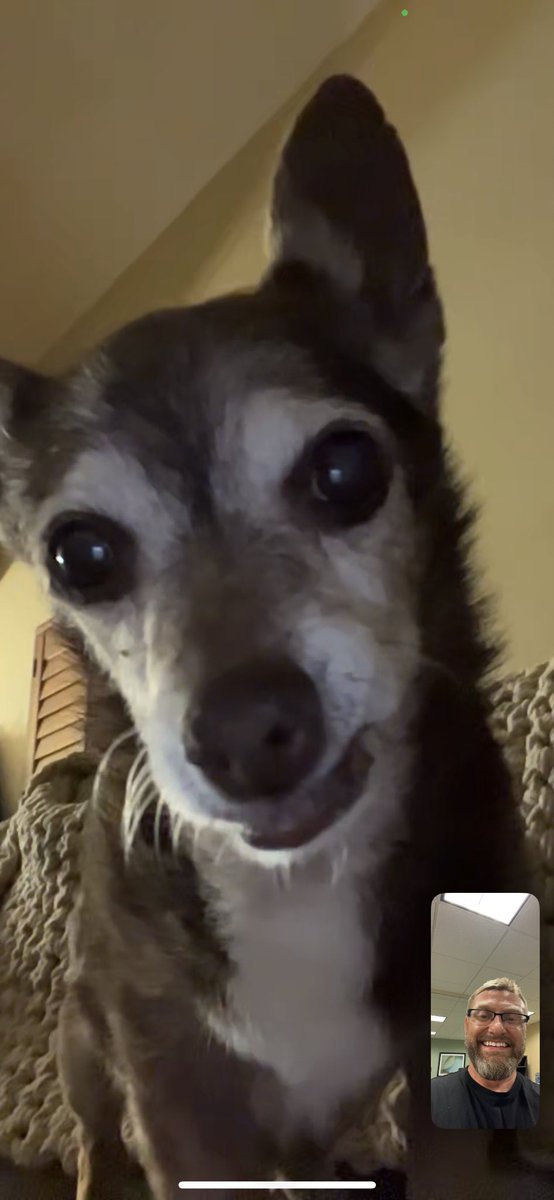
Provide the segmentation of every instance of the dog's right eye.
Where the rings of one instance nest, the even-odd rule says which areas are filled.
[[[56,522],[47,535],[47,565],[53,588],[57,593],[80,604],[89,604],[119,599],[131,588],[134,556],[132,538],[126,530],[108,518],[95,514],[71,515]]]

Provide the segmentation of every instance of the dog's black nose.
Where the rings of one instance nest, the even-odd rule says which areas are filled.
[[[292,662],[286,659],[270,660],[256,659],[227,671],[207,683],[200,691],[191,708],[185,728],[185,744],[188,760],[201,768],[214,784],[231,797],[244,800],[270,796],[277,797],[291,791],[316,763],[324,745],[324,725],[322,709],[316,689],[309,676]]]

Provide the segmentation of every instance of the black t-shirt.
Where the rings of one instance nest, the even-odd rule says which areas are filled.
[[[432,1120],[439,1128],[452,1129],[496,1129],[533,1128],[539,1118],[540,1098],[540,1088],[524,1075],[517,1074],[512,1088],[507,1092],[495,1092],[475,1082],[469,1073],[469,1067],[463,1067],[454,1073],[432,1078],[431,1083],[431,1108]]]
[[[533,1127],[534,1123],[530,1118],[529,1107],[523,1092],[521,1076],[518,1074],[510,1090],[506,1092],[497,1092],[480,1085],[467,1073],[466,1080],[471,1105],[477,1118],[479,1127],[484,1128],[504,1128],[508,1129]]]

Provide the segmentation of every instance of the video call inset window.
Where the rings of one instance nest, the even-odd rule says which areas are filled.
[[[527,893],[444,893],[434,898],[431,908],[431,1115],[435,1126],[447,1129],[523,1129],[535,1126],[540,1114],[540,913],[537,898]]]

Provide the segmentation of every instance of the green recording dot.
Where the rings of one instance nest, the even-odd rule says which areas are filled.
[[[408,11],[407,9],[403,9],[401,14],[402,16],[406,16],[408,15]]]

